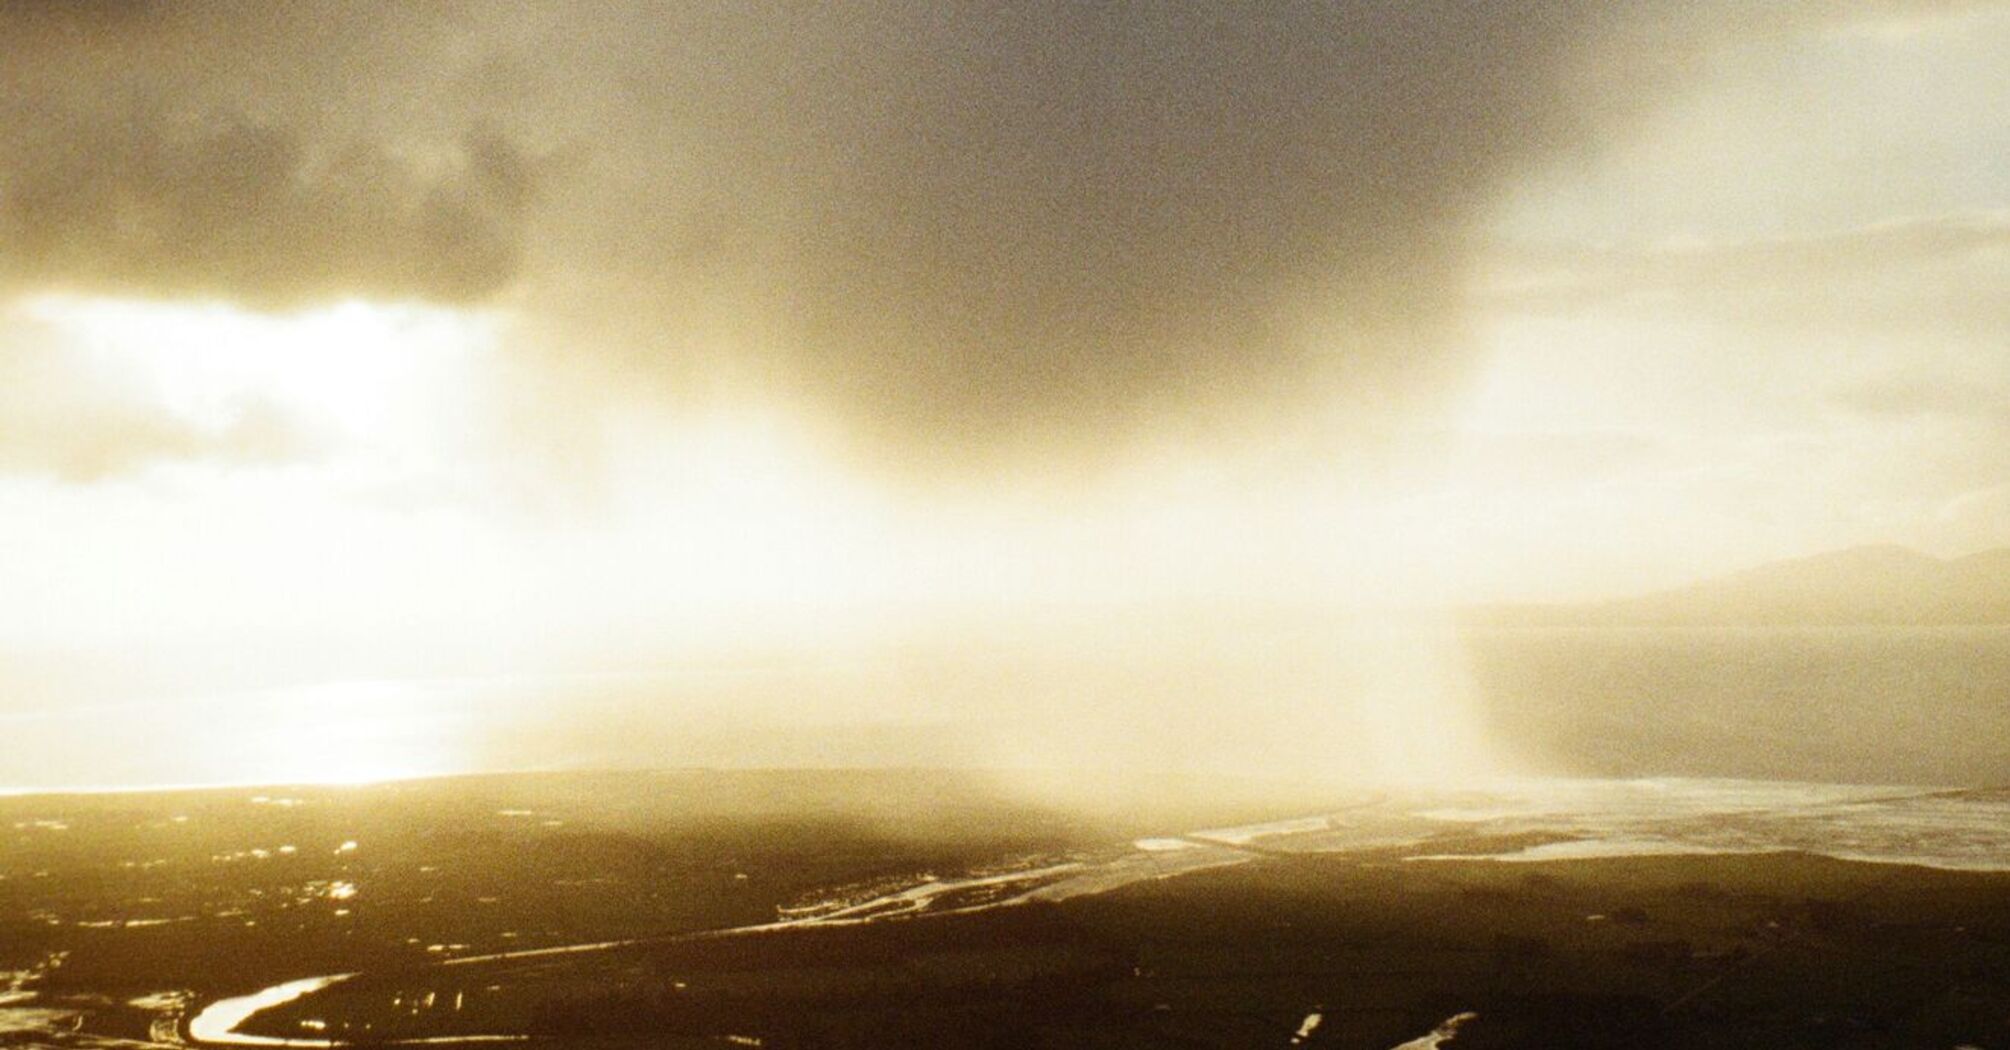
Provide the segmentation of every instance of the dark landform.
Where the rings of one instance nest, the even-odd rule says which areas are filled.
[[[1342,796],[1223,778],[1202,791],[1143,783],[1100,816],[1065,810],[1014,794],[983,773],[919,770],[688,771],[632,773],[499,774],[350,787],[316,786],[0,797],[0,969],[30,967],[53,951],[66,953],[62,966],[41,978],[44,990],[90,989],[121,997],[174,988],[227,993],[260,987],[276,973],[312,974],[435,962],[443,958],[771,921],[777,908],[840,886],[897,883],[931,871],[959,871],[1004,859],[1066,854],[1166,829],[1231,824],[1333,807]]]
[[[476,776],[369,787],[0,798],[0,967],[18,971],[0,984],[0,1045],[108,1048],[186,1042],[188,1014],[207,1002],[310,976],[355,973],[356,977],[251,1016],[239,1034],[380,1044],[472,1034],[518,1034],[550,1047],[1394,1047],[1447,1025],[1450,1047],[1818,1048],[2010,1046],[2010,874],[1853,862],[1797,853],[1612,858],[1522,863],[1457,858],[1542,843],[1490,840],[1453,825],[1411,844],[1306,854],[1250,843],[1232,864],[1072,896],[989,907],[1010,894],[980,878],[992,870],[1038,885],[1042,869],[1130,852],[1133,837],[1316,812],[1360,812],[1360,796],[1227,780],[1201,792],[1144,789],[1103,819],[1044,805],[980,776],[925,771]],[[918,913],[865,906],[904,885],[964,878]],[[523,952],[629,939],[594,951]]]
[[[620,950],[588,960],[547,960],[374,975],[261,1016],[258,1032],[297,1035],[300,1019],[340,1017],[406,1038],[462,1031],[524,1031],[564,1045],[717,1046],[726,1038],[769,1047],[1393,1047],[1467,1012],[1453,1048],[1825,1048],[2000,1046],[2010,1037],[2010,876],[1875,865],[1787,855],[1635,858],[1528,865],[1478,861],[1405,862],[1393,856],[1268,857],[1244,866],[1136,885],[1098,896],[963,915],[686,940]],[[480,1006],[448,1016],[401,1008],[473,992]]]
[[[2010,548],[1999,548],[1944,560],[1896,545],[1858,547],[1778,562],[1659,593],[1604,602],[1556,605],[1497,605],[1468,610],[1468,621],[1491,626],[1905,626],[2010,625]]]

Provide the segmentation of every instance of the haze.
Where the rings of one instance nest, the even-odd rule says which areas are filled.
[[[559,6],[0,2],[0,401],[0,788],[337,780],[521,767],[888,764],[1179,770],[1374,778],[1484,774],[1535,760],[1492,738],[1453,611],[1472,604],[1607,601],[1836,548],[1892,543],[1948,558],[2010,544],[2010,8],[1989,2],[1332,4],[986,5],[909,2]]]

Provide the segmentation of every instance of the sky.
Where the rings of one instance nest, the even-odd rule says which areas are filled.
[[[706,727],[671,758],[833,760],[874,750],[745,746],[766,725],[1009,723],[1108,706],[1100,742],[1132,730],[1169,686],[1117,665],[1213,658],[1174,710],[1218,708],[1243,674],[1314,706],[1334,688],[1320,631],[1402,610],[1426,626],[1402,668],[1342,658],[1385,691],[1449,690],[1439,609],[1466,603],[1602,599],[1852,544],[1897,543],[1948,556],[2010,543],[2010,7],[1985,2],[1403,2],[1135,5],[915,3],[384,5],[1,1],[0,234],[0,585],[0,730],[28,742],[0,761],[0,784],[355,776],[473,765],[643,760],[592,735],[542,751],[469,745],[487,711],[546,728],[575,716]],[[1222,721],[1185,716],[1155,747],[1183,755]],[[454,702],[399,716],[414,681]],[[1268,664],[1227,643],[1253,633],[1287,656]],[[256,723],[198,746],[190,724]],[[972,760],[1052,750],[1056,732]],[[85,738],[115,722],[133,739],[103,748]],[[1276,737],[1251,728],[1239,755],[1263,754]],[[334,760],[309,744],[355,738]]]

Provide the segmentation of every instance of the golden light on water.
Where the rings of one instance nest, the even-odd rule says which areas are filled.
[[[36,746],[46,739],[32,732],[93,736],[107,752],[140,745],[155,756],[150,773],[124,786],[229,785],[353,785],[474,771],[476,747],[483,738],[482,712],[468,687],[457,682],[417,681],[355,681],[242,692],[226,692],[88,711],[48,726],[27,726],[22,741]],[[110,753],[99,765],[115,770],[123,768]]]
[[[458,710],[451,691],[416,683],[353,682],[288,689],[219,706],[224,718],[211,723],[201,738],[186,745],[237,756],[247,767],[230,775],[246,782],[356,784],[463,771],[468,768],[466,750],[471,720],[465,710]]]

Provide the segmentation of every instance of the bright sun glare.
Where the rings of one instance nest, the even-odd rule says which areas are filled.
[[[495,315],[413,305],[354,301],[287,313],[256,313],[225,305],[46,296],[27,303],[27,315],[53,329],[103,375],[142,385],[163,407],[190,424],[211,429],[227,428],[249,411],[276,411],[345,441],[394,441],[421,425],[473,357],[493,347],[500,322]]]
[[[218,720],[231,728],[218,742],[227,745],[216,758],[226,778],[247,782],[356,784],[452,772],[461,768],[466,758],[456,750],[469,736],[453,689],[426,682],[336,682],[223,699]]]

